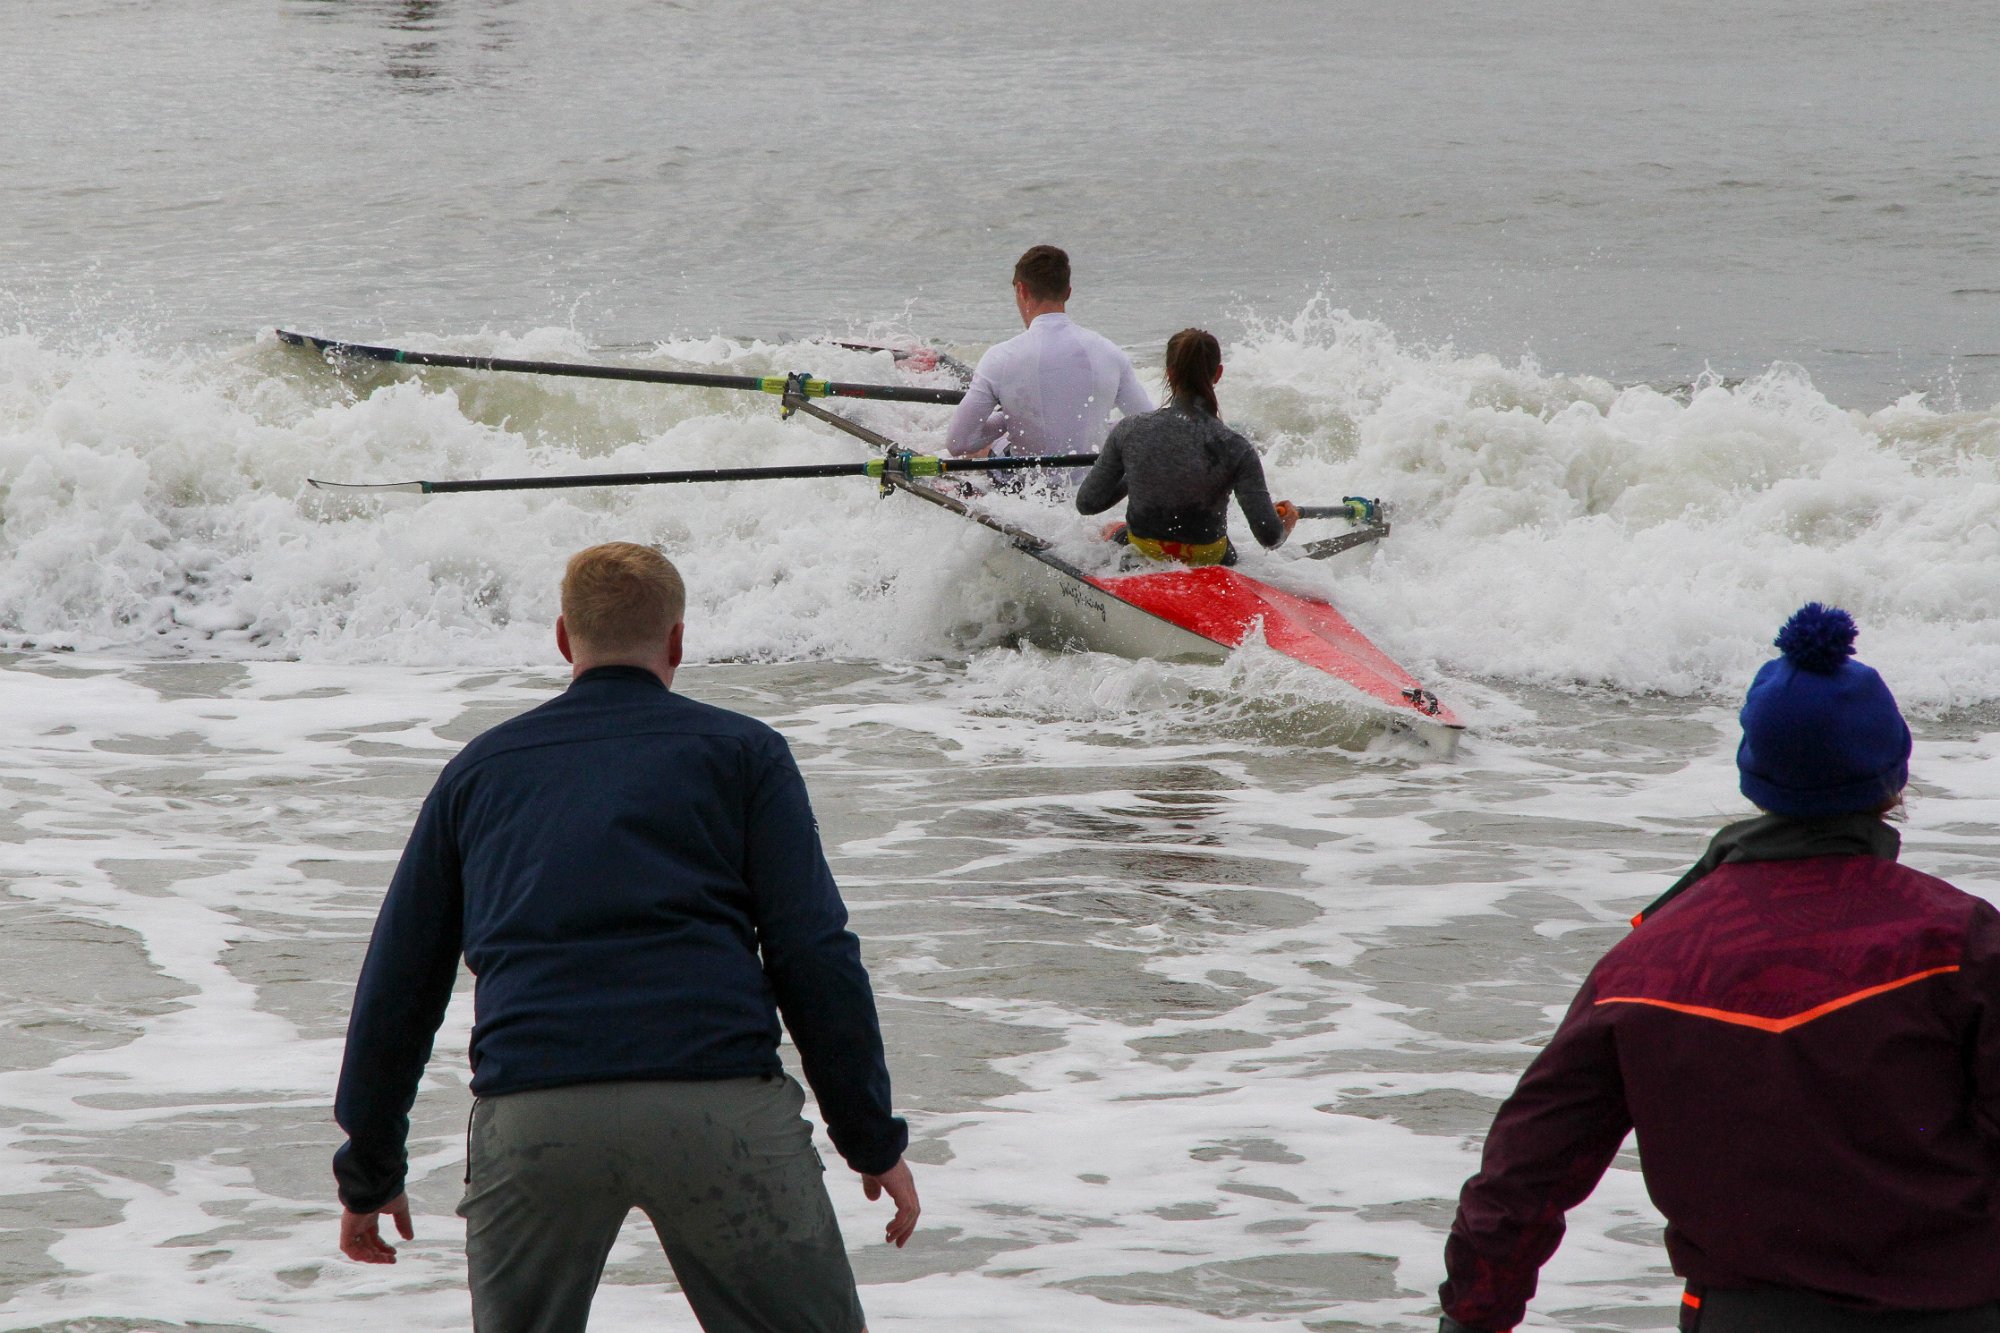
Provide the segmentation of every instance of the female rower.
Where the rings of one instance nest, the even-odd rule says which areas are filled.
[[[1297,522],[1297,508],[1288,501],[1272,503],[1258,454],[1250,443],[1220,421],[1214,387],[1223,372],[1219,343],[1211,333],[1190,327],[1174,335],[1167,345],[1165,370],[1172,401],[1160,409],[1122,419],[1112,430],[1076,496],[1076,508],[1085,515],[1101,513],[1129,496],[1126,523],[1106,534],[1154,560],[1175,560],[1188,565],[1236,564],[1237,554],[1227,537],[1227,506],[1232,490],[1260,544],[1271,549],[1283,544]]]

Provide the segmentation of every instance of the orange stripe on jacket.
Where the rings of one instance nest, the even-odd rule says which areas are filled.
[[[1948,965],[1922,971],[1903,978],[1848,994],[1788,1017],[1774,1019],[1734,1011],[1637,996],[1613,996],[1594,1001],[1597,1006],[1622,1003],[1648,1005],[1775,1033],[1787,1031],[1865,999],[1906,986],[1930,977],[1960,970],[1958,965]]]

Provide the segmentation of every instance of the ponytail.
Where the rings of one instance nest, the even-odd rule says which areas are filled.
[[[1213,335],[1202,329],[1187,328],[1172,336],[1167,344],[1165,370],[1171,396],[1192,398],[1206,408],[1210,415],[1219,417],[1219,408],[1213,385],[1222,364],[1219,343]]]

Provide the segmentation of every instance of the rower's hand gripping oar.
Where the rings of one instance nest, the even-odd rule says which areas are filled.
[[[393,364],[605,379],[753,391],[787,396],[795,391],[807,398],[835,397],[949,405],[961,402],[965,393],[960,389],[834,382],[803,375],[779,376],[751,376],[658,370],[646,368],[519,360],[410,351],[391,347],[341,342],[278,329],[275,334],[288,345],[309,347],[335,363],[342,359],[372,360]]]

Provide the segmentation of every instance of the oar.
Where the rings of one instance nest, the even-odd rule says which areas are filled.
[[[574,363],[532,361],[418,352],[389,347],[343,342],[277,329],[277,336],[289,345],[310,347],[327,356],[367,359],[397,364],[592,378],[752,391],[781,395],[792,393],[805,398],[839,397],[950,405],[963,400],[964,390],[833,382],[796,374],[788,376],[741,376]]]
[[[384,483],[340,483],[308,478],[314,488],[351,492],[433,494],[480,491],[523,490],[861,476],[873,477],[887,484],[897,478],[934,477],[950,472],[987,471],[1017,468],[1089,466],[1096,458],[1093,454],[965,459],[930,456],[901,451],[864,462],[773,467],[724,468],[678,471]]]

